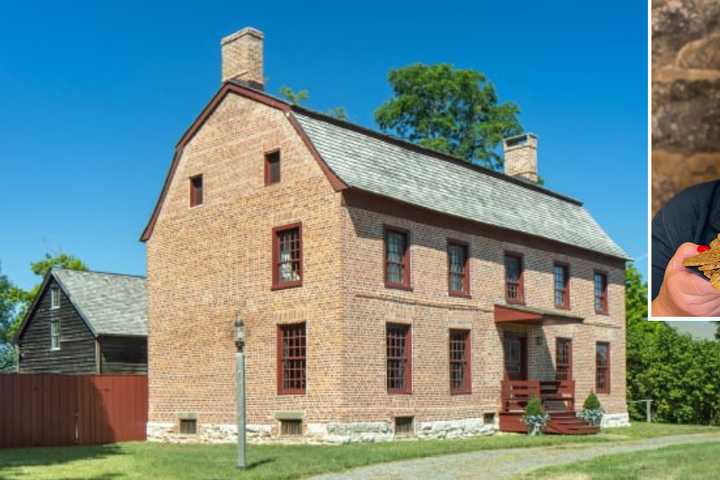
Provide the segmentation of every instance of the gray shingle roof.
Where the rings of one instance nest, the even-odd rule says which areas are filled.
[[[347,126],[296,110],[294,114],[325,162],[347,185],[443,213],[538,236],[616,257],[628,259],[628,254],[607,235],[581,203],[542,188],[534,188],[500,175],[426,154]]]
[[[143,277],[97,272],[85,272],[63,269],[52,270],[52,274],[61,286],[81,315],[88,323],[96,335],[114,335],[147,336],[147,304],[146,281]]]

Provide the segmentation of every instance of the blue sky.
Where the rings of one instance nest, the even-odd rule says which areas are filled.
[[[372,111],[389,97],[388,70],[410,64],[444,62],[484,72],[495,85],[502,101],[511,100],[520,105],[522,126],[539,135],[539,169],[548,187],[583,200],[605,230],[633,257],[640,257],[639,268],[646,273],[647,231],[647,102],[647,5],[643,2],[444,2],[425,7],[418,2],[366,2],[362,4],[245,2],[126,2],[4,3],[0,19],[0,165],[4,200],[0,205],[0,260],[3,272],[25,289],[37,281],[29,271],[29,263],[49,251],[61,250],[81,257],[92,269],[137,274],[145,273],[145,251],[138,239],[156,200],[178,138],[220,85],[220,38],[250,24],[264,31],[267,87],[274,94],[284,85],[310,90],[307,106],[320,110],[344,105],[352,121],[375,128]]]

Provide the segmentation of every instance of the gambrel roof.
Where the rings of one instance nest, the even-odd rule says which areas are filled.
[[[52,269],[46,276],[33,305],[29,309],[15,338],[19,338],[36,308],[40,298],[45,294],[51,279],[55,280],[68,298],[91,332],[96,336],[147,336],[147,305],[146,282],[145,277],[110,273],[61,269]]]
[[[225,84],[180,141],[164,187],[149,223],[141,237],[143,241],[149,238],[183,147],[226,94],[233,93],[256,100],[283,111],[290,122],[306,144],[336,191],[354,188],[451,216],[519,232],[621,259],[630,259],[598,224],[581,202],[538,185],[478,166],[463,161],[348,122],[293,105],[271,96],[230,81]]]

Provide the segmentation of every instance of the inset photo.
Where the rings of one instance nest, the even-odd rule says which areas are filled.
[[[652,81],[651,128],[652,144],[651,169],[651,317],[683,317],[695,319],[720,317],[720,32],[717,28],[720,12],[717,2],[673,2],[660,1],[652,3],[652,47],[651,76]]]

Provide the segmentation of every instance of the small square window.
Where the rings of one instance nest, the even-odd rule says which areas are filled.
[[[281,431],[281,435],[293,436],[297,436],[302,435],[303,431],[302,420],[280,420]]]
[[[193,435],[197,433],[197,419],[180,419],[180,433],[183,434]]]
[[[203,175],[197,175],[190,178],[190,207],[198,206],[203,204]]]
[[[50,296],[51,302],[50,308],[53,309],[59,309],[60,307],[60,293],[59,288],[55,287],[53,287],[50,291]]]
[[[414,432],[413,423],[414,425],[414,417],[395,417],[395,435],[412,435]]]
[[[281,163],[280,150],[276,151],[270,152],[265,155],[265,185],[270,185],[275,183],[279,183],[281,179]]]
[[[486,424],[494,424],[495,422],[495,413],[484,413],[483,418],[483,423]]]

